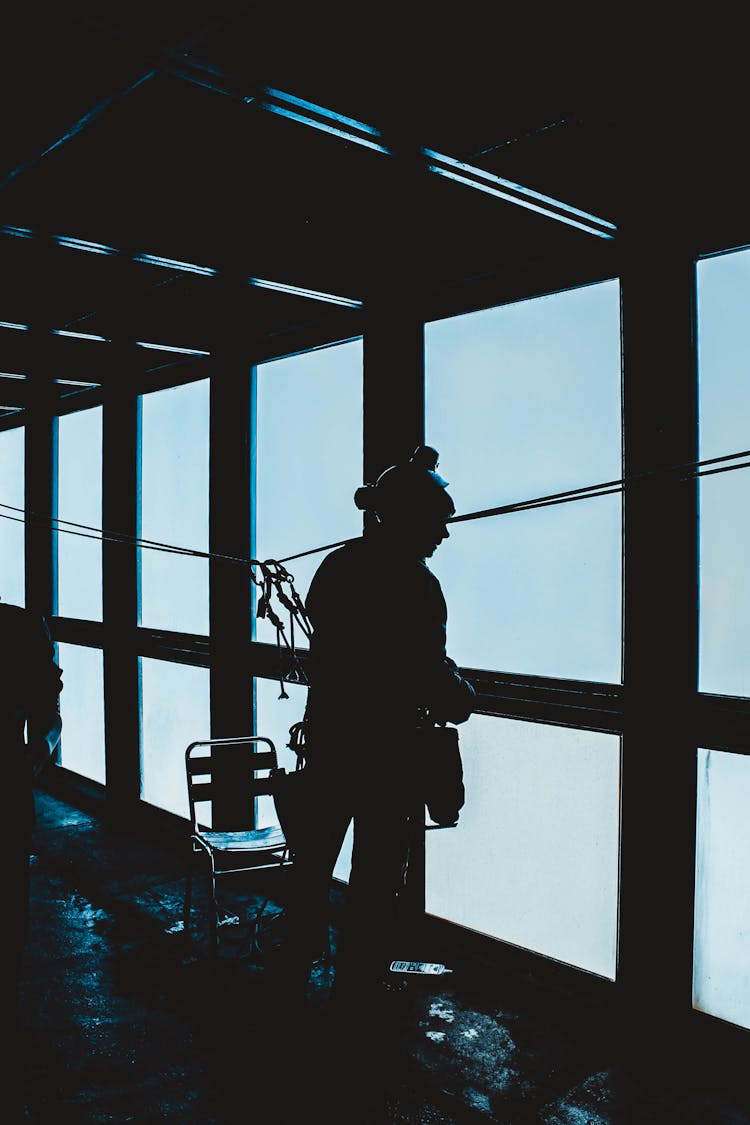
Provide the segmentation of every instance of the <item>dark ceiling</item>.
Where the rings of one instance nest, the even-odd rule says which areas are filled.
[[[385,288],[434,300],[472,279],[501,278],[506,285],[546,264],[570,271],[573,261],[611,272],[624,230],[692,230],[696,239],[716,237],[745,213],[743,164],[737,137],[745,107],[724,85],[698,93],[686,37],[624,34],[573,11],[456,5],[418,10],[405,4],[342,8],[202,2],[90,4],[27,7],[5,22],[2,50],[3,142],[0,158],[0,244],[3,280],[0,322],[29,328],[0,328],[1,402],[22,407],[27,389],[23,376],[103,382],[107,343],[56,335],[54,330],[102,336],[127,352],[135,340],[211,352],[230,330],[255,341],[254,354],[281,354],[303,338],[316,342],[356,333],[360,311]],[[180,352],[140,351],[134,370],[188,362]]]

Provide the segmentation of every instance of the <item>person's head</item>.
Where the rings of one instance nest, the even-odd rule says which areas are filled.
[[[447,482],[436,471],[438,452],[430,446],[419,446],[407,461],[391,466],[382,473],[374,484],[360,487],[355,494],[355,503],[361,510],[374,512],[378,521],[406,550],[420,558],[430,557],[442,541],[448,537],[447,521],[455,512],[453,501],[447,491]]]

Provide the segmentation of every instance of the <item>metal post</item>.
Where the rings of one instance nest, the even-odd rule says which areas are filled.
[[[134,542],[105,541],[102,547],[106,774],[108,804],[114,813],[128,815],[140,799],[140,702],[137,639],[138,603],[138,552]],[[135,538],[139,531],[138,504],[139,485],[138,460],[140,422],[140,405],[137,393],[128,386],[126,352],[121,361],[125,368],[122,379],[106,392],[103,404],[103,481],[102,516],[104,529]]]

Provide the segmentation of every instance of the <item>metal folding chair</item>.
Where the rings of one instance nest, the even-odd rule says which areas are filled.
[[[254,801],[261,794],[273,794],[276,781],[285,771],[279,768],[276,749],[272,740],[259,736],[244,736],[233,738],[209,739],[191,742],[185,751],[185,759],[190,821],[190,852],[185,889],[183,921],[185,933],[190,929],[194,870],[201,860],[209,878],[210,906],[210,940],[212,952],[218,951],[218,929],[221,923],[217,893],[217,881],[229,875],[288,865],[293,858],[281,827],[247,828],[247,823],[254,823]],[[237,822],[235,827],[214,829],[214,801],[221,790],[221,773],[231,764],[232,802]],[[257,931],[267,899],[256,913],[255,927]]]

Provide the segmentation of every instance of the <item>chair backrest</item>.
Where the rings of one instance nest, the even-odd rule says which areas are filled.
[[[234,809],[246,809],[246,815],[251,817],[254,799],[259,795],[272,793],[274,788],[274,772],[278,769],[277,751],[273,742],[264,736],[243,736],[232,738],[210,739],[194,741],[185,750],[185,760],[190,819],[193,827],[198,826],[197,805],[211,809],[209,816],[200,816],[201,823],[207,824],[212,821],[214,801],[218,798],[225,801],[228,794]]]

